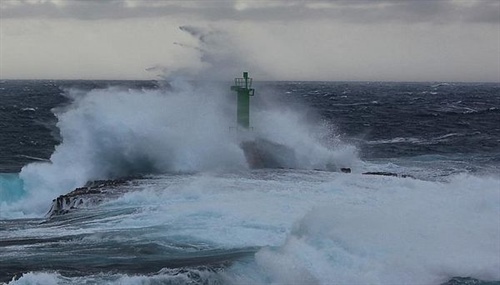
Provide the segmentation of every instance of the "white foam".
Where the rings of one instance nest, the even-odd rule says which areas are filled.
[[[221,284],[222,278],[211,271],[194,269],[188,270],[165,269],[154,275],[137,275],[115,274],[101,274],[79,277],[66,277],[56,272],[31,272],[23,274],[19,279],[6,283],[9,285],[51,285],[74,284],[106,284],[111,285],[115,284],[119,285],[152,284],[189,284],[194,280],[202,282],[205,284]]]
[[[264,248],[256,254],[256,262],[261,273],[267,278],[267,282],[274,284],[304,283],[313,284],[440,284],[456,276],[474,277],[483,280],[500,280],[500,182],[499,178],[481,178],[461,175],[456,177],[449,183],[427,182],[415,180],[374,179],[371,186],[366,181],[359,183],[334,199],[328,201],[328,205],[317,206],[296,223],[293,230],[283,245],[277,248]],[[376,193],[359,196],[365,189]]]
[[[53,199],[83,185],[88,181],[99,179],[109,179],[149,173],[219,171],[248,168],[243,151],[239,146],[241,138],[230,128],[235,126],[234,95],[227,88],[221,89],[212,85],[194,86],[183,80],[174,80],[168,89],[148,90],[137,90],[114,87],[89,91],[69,90],[67,95],[75,101],[70,106],[55,110],[62,139],[62,143],[56,147],[49,162],[35,162],[24,167],[20,173],[27,195],[15,205],[4,206],[0,212],[1,217],[10,217],[14,213],[44,215]],[[294,150],[298,158],[296,167],[306,169],[319,168],[324,169],[333,162],[344,167],[357,160],[356,148],[343,145],[338,141],[329,144],[321,141],[318,137],[328,132],[326,128],[314,127],[302,121],[300,112],[283,111],[278,108],[256,111],[252,122],[256,131],[250,136],[262,138],[286,145]]]
[[[20,174],[30,195],[23,202],[24,210],[36,209],[40,212],[46,211],[51,199],[82,185],[89,180],[114,178],[145,173],[172,171],[200,171],[206,169],[236,167],[245,167],[244,156],[228,133],[228,121],[220,110],[224,104],[217,92],[209,93],[188,88],[171,92],[158,91],[125,90],[119,88],[99,89],[82,95],[75,91],[69,91],[76,100],[70,107],[56,114],[59,121],[57,125],[60,130],[63,141],[56,149],[50,159],[50,163],[35,163],[25,166]]]
[[[316,172],[284,171],[260,180],[258,172],[250,179],[235,174],[231,176],[210,175],[190,176],[164,187],[160,183],[142,192],[133,192],[107,205],[111,207],[133,205],[143,209],[133,216],[125,217],[115,225],[119,228],[126,228],[164,226],[166,232],[150,233],[149,238],[169,237],[177,240],[190,239],[204,242],[212,247],[234,248],[264,246],[255,256],[255,262],[238,264],[226,271],[227,278],[237,284],[254,283],[256,273],[260,283],[285,284],[301,282],[317,284],[439,284],[457,276],[467,276],[484,280],[500,280],[500,181],[498,177],[477,177],[466,175],[453,176],[446,182],[425,181],[410,179]]]
[[[56,285],[60,284],[61,278],[59,274],[51,272],[30,272],[23,274],[19,279],[15,280],[13,280],[6,284],[13,285]]]
[[[500,177],[451,176],[447,182],[425,181],[408,178],[383,177],[312,171],[275,170],[217,174],[177,175],[158,176],[138,183],[137,190],[99,206],[109,211],[120,209],[134,209],[118,215],[94,220],[79,229],[77,223],[73,224],[72,234],[95,233],[81,241],[90,244],[114,241],[121,232],[134,243],[149,240],[159,244],[190,244],[197,248],[222,249],[261,247],[253,259],[236,262],[221,275],[231,284],[284,284],[305,282],[311,284],[439,284],[457,276],[468,276],[484,280],[500,280]],[[48,226],[8,234],[31,236],[50,236],[67,233],[54,231]],[[98,213],[100,209],[92,209],[92,213]]]

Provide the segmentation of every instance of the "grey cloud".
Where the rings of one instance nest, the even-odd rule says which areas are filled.
[[[19,0],[2,0],[0,3],[0,9],[2,18],[31,18],[35,17],[46,18],[70,18],[82,20],[116,19],[131,18],[139,18],[158,17],[186,13],[197,13],[198,8],[188,8],[182,5],[166,5],[156,6],[151,4],[156,2],[161,3],[163,1],[148,0],[142,1],[138,0],[136,6],[129,6],[126,1],[118,0],[104,0],[100,1],[94,0],[68,0],[61,4],[51,1],[35,3]]]
[[[402,16],[411,21],[430,21],[438,23],[444,23],[452,21],[495,23],[500,23],[500,1],[467,1],[455,2],[440,0],[425,0],[423,1],[405,1],[396,8],[394,12],[397,14]]]
[[[19,0],[1,0],[1,18],[27,17],[72,18],[87,20],[144,17],[160,17],[172,15],[196,15],[211,21],[222,20],[281,21],[295,21],[315,19],[331,19],[342,21],[362,23],[385,22],[426,22],[441,23],[455,21],[500,23],[500,0],[485,0],[481,1],[465,0],[461,2],[449,0],[372,0],[348,1],[342,0],[320,1],[292,1],[276,0],[268,2],[264,1],[187,1],[135,0],[126,1],[122,0],[88,1],[76,0],[60,2],[50,1],[35,3]],[[273,5],[264,5],[269,2]]]
[[[125,18],[148,17],[156,17],[185,12],[192,12],[191,9],[186,9],[181,6],[176,6],[154,7],[149,5],[127,6],[127,2],[116,0],[104,0],[100,1],[92,0],[83,1],[79,0],[68,0],[58,5],[56,1],[30,2],[22,0],[2,0],[0,3],[1,18],[32,18],[36,17],[43,18],[72,18],[82,20],[115,19]],[[143,1],[136,1],[140,4]]]
[[[496,23],[500,23],[500,1],[496,0],[492,0],[488,1],[486,0],[480,4],[482,5],[476,5],[471,8],[468,13],[464,13],[464,17],[465,17],[467,21],[474,22],[483,22]]]

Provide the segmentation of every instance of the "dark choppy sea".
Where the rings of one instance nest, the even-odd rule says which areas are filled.
[[[256,82],[251,113],[251,132],[243,134],[235,129],[235,100],[228,83],[187,82],[178,80],[167,83],[143,81],[12,81],[0,81],[0,281],[9,284],[500,284],[500,83],[278,82]],[[240,142],[263,139],[293,150],[294,157],[281,157],[287,167],[267,169],[250,169]],[[115,183],[94,183],[87,194],[72,198],[62,212],[49,214],[54,199],[92,181],[115,179]],[[352,173],[343,173],[340,168],[350,168]],[[366,175],[367,172],[392,175]]]

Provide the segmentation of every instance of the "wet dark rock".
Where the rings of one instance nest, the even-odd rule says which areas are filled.
[[[455,277],[444,283],[440,284],[443,285],[499,285],[500,281],[485,281],[469,277]]]
[[[251,169],[276,168],[292,168],[296,167],[296,156],[294,150],[284,145],[262,139],[254,139],[256,140],[244,141],[240,145],[244,152],[247,161]]]
[[[88,182],[84,187],[80,187],[66,194],[60,196],[54,199],[51,207],[47,214],[48,217],[67,214],[72,210],[100,203],[106,198],[117,195],[115,191],[117,187],[129,184],[130,179],[119,179],[115,180],[99,180]]]
[[[366,172],[361,174],[366,175],[371,175],[388,176],[404,178],[414,178],[413,176],[406,174],[401,174],[389,172]]]
[[[351,168],[342,168],[340,169],[342,173],[351,173]]]

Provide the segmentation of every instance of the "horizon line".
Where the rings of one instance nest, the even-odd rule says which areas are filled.
[[[500,80],[498,81],[459,81],[451,80],[453,81],[441,80],[255,80],[254,78],[254,82],[354,82],[352,83],[359,82],[359,83],[364,82],[369,83],[367,82],[392,83],[473,83],[479,83],[500,84]],[[164,79],[64,79],[30,78],[20,79],[10,78],[6,79],[0,78],[0,82],[9,81],[124,81],[147,81],[151,82],[158,81],[169,81]],[[216,82],[233,81],[232,77],[231,79],[221,80],[191,79],[186,81],[201,81],[205,82],[209,81]]]

